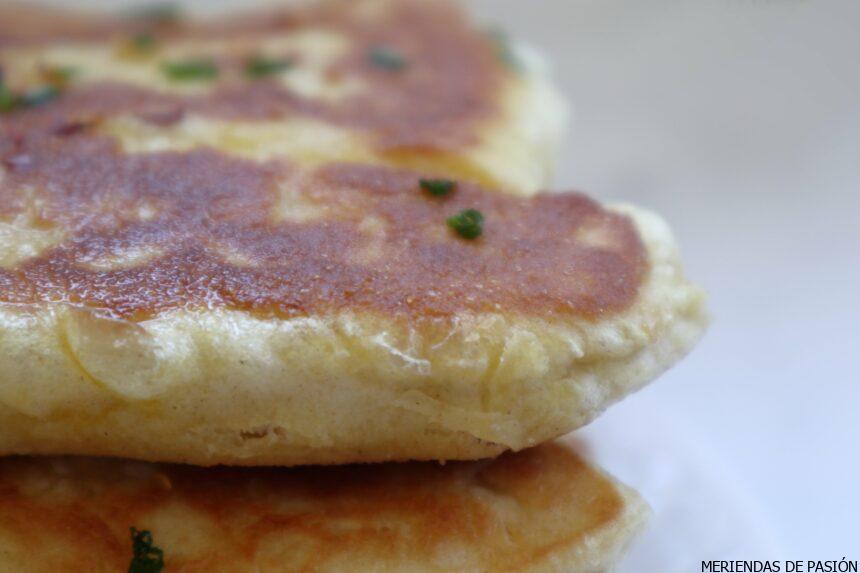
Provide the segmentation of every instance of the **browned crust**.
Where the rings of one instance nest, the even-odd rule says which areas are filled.
[[[551,444],[488,461],[440,465],[415,463],[331,468],[273,469],[211,469],[70,458],[7,458],[0,461],[0,545],[14,548],[18,555],[31,555],[32,571],[118,571],[127,568],[130,557],[129,527],[149,528],[164,551],[170,572],[274,570],[317,571],[350,558],[360,563],[423,564],[430,565],[463,550],[461,562],[482,571],[514,571],[545,562],[550,554],[574,549],[589,537],[619,521],[625,509],[625,501],[612,481],[587,466],[565,446]],[[165,516],[182,516],[178,523]]]
[[[357,80],[369,88],[335,103],[305,98],[276,83],[267,81],[229,81],[242,75],[242,66],[248,54],[231,54],[220,61],[222,79],[203,95],[180,96],[119,84],[92,85],[71,89],[64,102],[48,111],[40,110],[41,121],[74,118],[101,118],[132,113],[147,117],[149,110],[171,108],[207,116],[233,119],[264,120],[289,116],[309,117],[371,133],[380,149],[451,149],[473,143],[477,124],[497,116],[500,82],[507,72],[495,53],[492,42],[469,26],[460,11],[446,3],[399,0],[379,19],[357,19],[346,2],[325,2],[303,10],[232,16],[226,20],[201,23],[191,21],[152,28],[162,43],[191,38],[250,36],[257,38],[291,34],[306,28],[334,30],[349,39],[350,50],[324,70],[324,74],[344,80]],[[105,49],[112,49],[148,27],[142,23],[23,8],[0,10],[0,67],[3,61],[2,48],[26,45],[42,46],[60,42],[77,41],[105,43]],[[374,65],[368,55],[377,46],[385,46],[402,54],[408,64],[403,70],[389,71]],[[268,54],[290,58],[296,54]],[[56,25],[68,20],[69,27]]]
[[[357,75],[372,87],[367,93],[337,104],[305,100],[275,82],[227,81],[202,95],[173,95],[122,84],[71,87],[57,102],[4,115],[0,127],[0,223],[26,213],[31,227],[62,232],[62,242],[0,273],[0,303],[21,304],[65,302],[100,309],[120,318],[145,319],[169,310],[219,307],[252,311],[259,315],[304,316],[319,312],[366,309],[416,318],[451,317],[462,312],[515,312],[595,317],[629,308],[647,271],[646,252],[631,222],[578,194],[544,195],[524,201],[463,184],[452,197],[440,201],[419,192],[419,174],[367,167],[341,165],[304,173],[284,161],[252,162],[206,148],[187,152],[125,154],[114,140],[96,133],[100,120],[131,113],[159,125],[176,121],[189,112],[255,120],[290,114],[308,115],[370,131],[382,147],[455,147],[475,135],[474,123],[494,110],[494,96],[502,71],[490,43],[466,25],[458,12],[443,2],[395,1],[380,21],[358,18],[345,7],[354,3],[331,3],[278,16],[249,16],[205,24],[174,25],[157,31],[167,38],[240,34],[281,34],[310,25],[342,29],[356,46],[328,72]],[[0,45],[68,41],[67,32],[89,41],[116,42],[140,25],[120,22],[108,33],[96,19],[86,34],[74,26],[65,32],[49,25],[40,33],[38,21],[51,21],[50,15],[24,17],[25,11],[0,25]],[[487,218],[484,236],[474,243],[458,239],[445,225],[446,218],[464,208],[479,208]],[[397,47],[411,63],[400,73],[376,69],[368,63],[367,50],[378,43]],[[293,200],[317,206],[324,216],[302,221],[276,219],[287,187]],[[158,251],[154,258],[123,268],[94,268],[93,263],[134,250]],[[23,37],[14,25],[15,18],[28,20]],[[154,212],[147,220],[138,215],[142,208]]]
[[[296,170],[280,162],[259,163],[233,158],[211,150],[126,155],[110,139],[84,133],[51,136],[30,132],[19,138],[0,137],[0,159],[8,172],[0,187],[0,216],[9,220],[32,205],[26,190],[38,189],[38,226],[61,229],[67,237],[58,245],[9,269],[0,269],[0,302],[19,304],[69,302],[107,311],[119,317],[141,319],[172,309],[222,307],[286,316],[365,308],[389,314],[416,317],[450,317],[462,312],[521,311],[525,313],[597,316],[626,309],[635,299],[646,269],[646,252],[631,222],[579,194],[542,195],[524,200],[462,184],[452,196],[438,200],[420,191],[417,174],[376,167],[333,165],[299,177]],[[320,208],[322,218],[305,221],[272,221],[281,185],[296,191],[292,199]],[[466,242],[446,227],[446,218],[464,208],[477,208],[487,216],[483,237]],[[137,249],[158,250],[156,257],[127,268],[102,269],[91,265],[107,257]],[[142,221],[136,213],[144,206],[156,214]],[[244,264],[229,258],[225,253],[238,253]],[[367,221],[373,221],[378,228],[367,230]]]

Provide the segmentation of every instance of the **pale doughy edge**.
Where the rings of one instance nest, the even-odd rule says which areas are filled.
[[[286,320],[256,318],[238,311],[174,312],[141,324],[114,321],[63,305],[44,305],[34,308],[0,308],[0,453],[64,453],[117,456],[199,464],[277,465],[318,464],[413,459],[473,459],[528,447],[564,434],[589,422],[609,405],[646,384],[684,355],[702,335],[707,322],[703,293],[684,279],[672,235],[658,216],[629,207],[617,207],[633,218],[648,248],[652,268],[636,302],[630,310],[601,321],[551,321],[543,318],[497,315],[463,315],[451,325],[425,325],[415,330],[378,316],[353,314]]]
[[[567,102],[554,83],[552,71],[548,61],[539,50],[524,42],[512,42],[510,47],[522,65],[522,71],[514,72],[503,92],[503,121],[496,120],[482,131],[482,144],[467,152],[467,157],[483,170],[490,186],[518,195],[531,195],[546,188],[551,184],[555,171],[559,152],[570,123],[571,112]]]
[[[527,569],[523,573],[611,573],[624,557],[630,545],[647,527],[653,513],[650,507],[636,491],[607,475],[623,500],[621,514],[605,526],[582,539],[578,539],[548,554],[543,562],[536,563]]]

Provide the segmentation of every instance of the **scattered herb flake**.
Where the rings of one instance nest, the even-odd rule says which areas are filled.
[[[164,567],[164,558],[163,551],[159,548],[154,546],[151,532],[145,530],[139,531],[133,527],[130,530],[131,533],[133,556],[129,566],[128,573],[161,573]]]
[[[164,2],[160,3],[154,3],[147,5],[140,6],[128,12],[128,17],[133,20],[143,21],[161,25],[177,23],[182,17],[182,10],[178,4],[170,2]]]
[[[456,181],[445,179],[420,179],[420,186],[422,190],[436,197],[443,197],[448,195],[454,191],[457,185]]]
[[[29,90],[23,93],[18,99],[18,104],[23,107],[35,107],[43,105],[52,101],[60,96],[60,89],[52,85],[48,85]]]
[[[42,75],[44,79],[48,84],[57,88],[64,88],[78,72],[76,68],[69,66],[52,66],[42,70]]]
[[[218,77],[218,69],[213,61],[205,59],[196,59],[192,60],[168,62],[163,64],[162,69],[169,79],[176,81],[193,81],[210,80]]]
[[[156,46],[156,39],[153,34],[144,32],[135,35],[131,37],[128,43],[129,48],[139,53],[143,53],[152,52]]]
[[[61,95],[62,89],[74,72],[73,68],[55,67],[42,69],[41,73],[48,83],[22,92],[13,92],[5,83],[0,72],[0,113],[8,113],[22,108],[35,107],[48,103]]]
[[[496,29],[488,31],[488,35],[494,47],[497,56],[502,63],[509,69],[519,73],[524,71],[525,67],[522,61],[515,51],[512,46],[511,41],[506,32]]]
[[[466,209],[461,211],[457,215],[447,218],[447,224],[463,238],[473,240],[481,236],[483,230],[484,216],[480,211],[473,209]]]
[[[275,59],[262,56],[255,56],[247,61],[245,68],[246,75],[251,78],[259,78],[279,74],[291,68],[294,64],[290,59]]]
[[[0,113],[5,113],[14,110],[18,103],[18,99],[8,88],[4,83],[0,83]]]
[[[404,56],[392,48],[387,46],[376,46],[370,50],[368,56],[371,63],[379,68],[390,71],[399,71],[406,67],[407,62]]]

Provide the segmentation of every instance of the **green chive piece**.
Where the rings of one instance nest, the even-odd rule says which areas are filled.
[[[445,179],[420,179],[419,183],[422,190],[436,197],[443,197],[448,195],[454,191],[457,185],[456,181]]]
[[[63,88],[74,71],[70,68],[56,68],[49,68],[41,72],[47,80],[48,84],[30,89],[22,93],[13,93],[0,78],[0,113],[8,113],[22,108],[35,107],[46,104],[60,96]]]
[[[181,8],[178,4],[169,2],[163,2],[161,3],[156,3],[140,6],[128,12],[128,18],[135,20],[149,22],[155,24],[170,24],[178,22],[182,17],[182,12]]]
[[[460,211],[457,215],[447,218],[447,224],[462,237],[469,240],[473,240],[481,236],[483,230],[484,216],[480,211],[473,209],[467,209]]]
[[[522,61],[513,49],[509,36],[502,30],[495,29],[489,31],[488,35],[492,43],[498,58],[506,67],[512,71],[519,73],[525,71],[525,67]]]
[[[199,59],[194,60],[167,62],[162,65],[162,69],[169,79],[176,81],[191,81],[210,80],[218,77],[218,68],[212,60]]]
[[[0,83],[0,113],[6,113],[14,110],[18,103],[18,99],[8,88],[4,83]]]
[[[58,88],[65,87],[79,71],[75,68],[70,66],[56,66],[48,68],[43,71],[43,75],[45,79],[49,84]]]
[[[29,90],[25,92],[19,97],[18,102],[22,107],[37,107],[49,103],[60,96],[60,89],[52,85],[48,85]]]
[[[399,71],[406,67],[407,62],[404,56],[392,48],[385,46],[376,46],[370,50],[368,56],[371,63],[377,67],[390,71]]]
[[[133,556],[129,566],[128,573],[161,573],[164,567],[164,556],[163,550],[153,545],[153,538],[151,532],[144,530],[139,532],[135,527],[130,528],[132,543]]]
[[[279,74],[291,68],[294,64],[291,60],[285,59],[274,59],[261,56],[255,56],[247,61],[245,68],[246,75],[251,78],[259,78]]]
[[[140,33],[131,37],[128,44],[130,48],[137,52],[144,53],[150,52],[154,50],[156,46],[156,38],[150,33]]]

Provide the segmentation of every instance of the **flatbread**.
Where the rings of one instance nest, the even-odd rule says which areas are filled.
[[[0,5],[0,62],[7,85],[20,92],[42,85],[56,69],[74,71],[63,102],[63,118],[91,124],[93,129],[116,136],[126,149],[137,151],[183,150],[209,144],[247,158],[264,160],[286,156],[311,167],[337,160],[435,172],[520,194],[530,194],[547,185],[567,116],[566,106],[546,76],[544,63],[534,52],[471,24],[454,4],[432,0],[335,0],[298,8],[282,8],[199,20],[188,17],[159,22],[148,18],[121,19],[12,4]],[[215,78],[166,73],[165,65],[210,62],[218,68]],[[264,64],[286,62],[283,72]]]
[[[154,546],[163,551],[165,573],[330,572],[535,572],[598,573],[610,570],[633,535],[641,529],[650,511],[634,492],[584,463],[567,443],[555,443],[488,461],[451,463],[444,466],[414,463],[330,468],[254,469],[199,468],[107,460],[64,458],[7,458],[0,460],[0,571],[5,573],[126,572],[132,557],[130,527],[150,532]]]
[[[55,98],[5,113],[0,130],[0,453],[84,454],[200,464],[279,465],[480,458],[536,445],[585,424],[618,399],[646,384],[688,351],[705,329],[704,295],[684,278],[672,237],[660,219],[639,209],[602,206],[579,193],[531,194],[527,187],[490,187],[437,160],[439,148],[466,159],[483,140],[477,127],[490,117],[510,126],[493,99],[517,73],[502,67],[491,45],[442,3],[359,1],[312,8],[287,18],[249,18],[157,30],[165,55],[126,64],[120,43],[136,28],[74,27],[41,35],[0,17],[0,58],[13,93],[28,93],[19,83],[46,65],[79,64],[74,76]],[[337,78],[357,77],[368,91],[336,102],[303,97],[272,79],[243,78],[240,55],[264,50],[289,58],[268,44],[334,28],[360,44],[327,64]],[[426,169],[341,150],[308,159],[315,142],[284,134],[310,120],[313,134],[331,128],[360,137],[360,149],[416,149]],[[183,54],[217,53],[235,39],[251,46],[218,56],[220,79],[173,84],[158,76],[158,62],[189,42]],[[407,69],[377,69],[366,62],[366,50],[383,42],[410,56]],[[448,219],[477,209],[484,218],[479,238],[452,227]],[[442,178],[447,196],[432,194]],[[296,59],[297,73],[312,53]],[[257,140],[269,127],[277,134]]]

